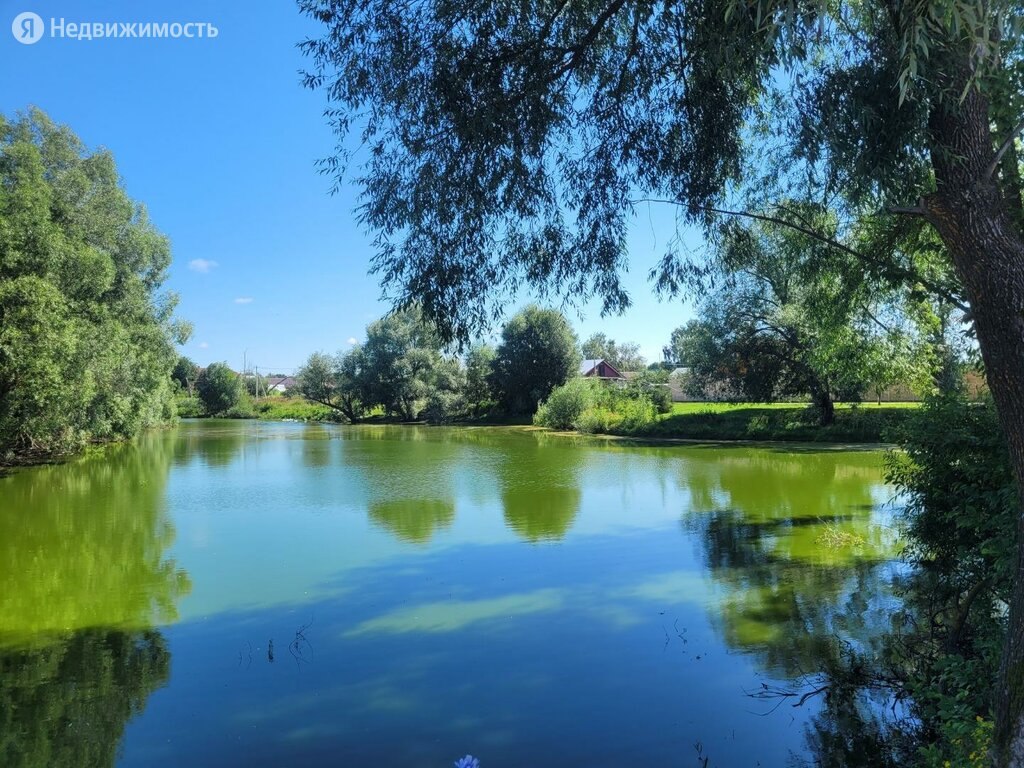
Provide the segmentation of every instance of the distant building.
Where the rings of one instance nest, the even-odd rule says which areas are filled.
[[[602,359],[590,359],[582,361],[579,371],[579,376],[612,380],[623,381],[627,378],[608,362]]]
[[[268,377],[266,380],[267,393],[272,392],[286,393],[298,386],[295,377],[288,377]]]

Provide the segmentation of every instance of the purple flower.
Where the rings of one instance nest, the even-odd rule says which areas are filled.
[[[467,755],[455,762],[455,768],[480,768],[480,763],[478,759],[470,755]]]

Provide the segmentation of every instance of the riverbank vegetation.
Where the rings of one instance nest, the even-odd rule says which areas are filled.
[[[161,290],[171,258],[169,242],[150,222],[145,207],[130,198],[122,186],[113,157],[107,150],[90,151],[67,127],[57,125],[38,109],[10,118],[0,116],[0,463],[72,452],[89,442],[123,439],[174,418],[170,372],[176,361],[175,344],[184,342],[190,332],[188,325],[174,319],[176,296]]]

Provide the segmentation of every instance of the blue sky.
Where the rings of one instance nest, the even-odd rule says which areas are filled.
[[[352,338],[362,338],[366,324],[386,311],[377,281],[366,273],[372,253],[371,237],[355,222],[356,187],[330,197],[328,179],[317,174],[313,163],[331,151],[335,140],[322,117],[323,95],[302,89],[298,73],[304,62],[294,44],[319,30],[289,2],[82,2],[38,0],[0,0],[0,109],[7,115],[33,104],[69,126],[91,147],[105,146],[113,152],[130,196],[146,204],[155,223],[173,242],[174,261],[166,287],[180,294],[179,315],[195,324],[194,337],[182,350],[202,365],[220,359],[240,368],[244,357],[263,371],[293,371],[312,351],[345,349]],[[626,280],[635,305],[625,316],[601,318],[596,302],[570,318],[582,338],[599,330],[619,340],[639,342],[648,359],[658,359],[672,329],[693,315],[681,301],[657,302],[645,276],[674,231],[671,210],[641,210],[629,236],[632,270]],[[13,18],[25,10],[71,22],[209,22],[220,30],[215,39],[106,39],[86,41],[45,37],[32,46],[17,43],[10,31]]]

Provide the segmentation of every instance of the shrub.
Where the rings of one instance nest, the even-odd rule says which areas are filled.
[[[252,419],[257,418],[258,414],[252,400],[247,393],[243,393],[237,402],[221,414],[224,418],[243,419]]]
[[[934,398],[907,418],[899,439],[903,451],[889,454],[888,479],[903,491],[906,503],[900,517],[905,560],[914,568],[901,586],[906,613],[904,634],[891,647],[906,671],[906,687],[928,744],[922,749],[927,765],[974,765],[964,754],[984,755],[987,741],[991,686],[996,676],[1006,625],[1005,608],[1012,590],[1016,562],[1018,502],[1008,449],[992,403],[971,405],[957,395]]]
[[[202,404],[198,397],[194,396],[179,397],[175,401],[176,409],[178,417],[183,418],[192,418],[204,416],[204,412]]]
[[[573,429],[583,413],[594,404],[597,398],[596,383],[580,376],[569,380],[566,384],[553,390],[547,400],[542,403],[534,417],[534,424],[560,430]]]
[[[640,373],[631,379],[623,391],[624,395],[632,399],[646,399],[652,402],[658,413],[666,414],[672,412],[672,405],[671,392],[669,386],[669,372],[662,370],[648,370]]]
[[[575,427],[579,432],[591,434],[606,434],[611,432],[618,426],[620,419],[618,415],[608,408],[603,406],[593,406],[585,410],[576,420]]]
[[[621,402],[617,410],[620,419],[616,431],[630,434],[642,431],[650,427],[657,420],[657,411],[653,402],[645,397],[634,399],[626,399]]]
[[[213,363],[201,372],[197,380],[196,388],[206,413],[212,415],[218,415],[227,412],[239,403],[243,394],[243,388],[240,378],[224,363]]]

